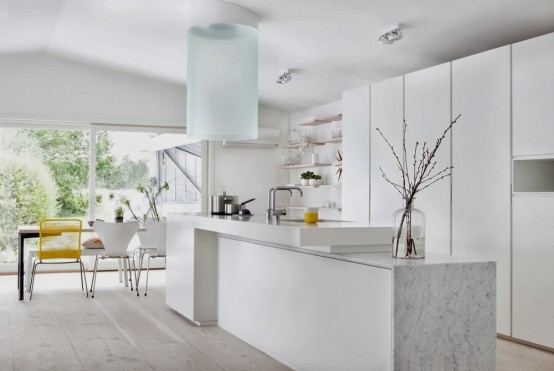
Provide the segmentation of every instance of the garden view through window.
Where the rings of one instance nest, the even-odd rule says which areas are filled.
[[[73,130],[18,128],[0,128],[0,263],[15,263],[17,256],[17,226],[22,225],[36,225],[44,217],[74,217],[82,220],[84,226],[90,218],[114,221],[116,209],[121,206],[124,210],[124,220],[130,220],[135,216],[143,222],[148,206],[143,193],[137,191],[137,186],[150,187],[155,191],[166,181],[170,189],[159,192],[158,205],[164,211],[200,211],[200,196],[201,144],[197,143],[169,148],[153,148],[153,139],[159,134],[140,132],[96,130],[88,128]],[[94,160],[95,174],[94,182],[89,182],[89,150],[91,130],[96,143]],[[94,196],[94,205],[89,205],[91,191]],[[131,207],[132,211],[123,203],[125,199]]]

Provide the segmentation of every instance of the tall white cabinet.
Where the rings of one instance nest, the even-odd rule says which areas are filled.
[[[405,117],[407,124],[407,138],[410,145],[419,140],[421,146],[425,141],[428,148],[433,149],[435,142],[449,125],[451,120],[450,105],[451,101],[450,88],[451,62],[404,75],[404,103]],[[450,189],[450,179],[446,178],[434,184],[426,190],[416,196],[415,207],[424,211],[426,218],[426,250],[439,253],[450,254],[450,228],[451,196]],[[439,147],[435,160],[437,161],[436,170],[439,171],[451,165],[450,150],[450,133]],[[412,148],[408,148],[408,153],[413,153]]]
[[[348,160],[343,162],[342,197],[342,220],[369,221],[370,215],[370,176],[369,172],[370,156],[369,144],[371,135],[370,130],[370,87],[369,85],[349,91],[343,93],[343,158]]]
[[[452,189],[452,251],[453,255],[495,260],[497,264],[497,332],[510,336],[511,330],[511,176],[510,87],[511,74],[510,65],[510,45],[452,62],[452,116],[462,114],[461,119],[453,130],[452,157],[453,166]]]
[[[554,33],[546,35],[514,44],[512,48],[513,68],[513,156],[547,155],[554,156],[554,121],[552,111],[554,100]]]
[[[554,100],[554,33],[514,44],[512,48],[513,94],[514,186],[513,210],[513,337],[545,346],[554,348],[554,269],[554,178],[552,162],[554,158],[554,122],[551,111]]]
[[[554,241],[554,195],[546,196],[537,196],[528,195],[513,198],[513,330],[512,337],[554,348],[554,320],[551,315],[554,311],[554,250],[552,241]]]
[[[398,152],[401,148],[403,113],[403,76],[371,84],[371,130],[370,134],[371,146],[370,177],[371,181],[370,200],[370,223],[374,226],[391,226],[393,212],[403,206],[402,197],[392,186],[383,179],[379,166],[383,169],[389,178],[395,182],[402,177],[395,162],[391,150],[376,130],[378,127]]]

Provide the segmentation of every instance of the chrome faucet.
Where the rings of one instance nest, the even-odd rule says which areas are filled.
[[[289,192],[290,196],[292,196],[292,190],[298,190],[302,198],[303,192],[299,187],[279,186],[270,189],[268,193],[268,205],[267,216],[269,222],[270,220],[271,222],[273,215],[278,223],[280,215],[286,215],[286,209],[275,209],[275,195],[276,191],[284,190]]]

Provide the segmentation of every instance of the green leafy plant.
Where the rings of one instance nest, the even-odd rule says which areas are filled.
[[[315,174],[311,171],[307,171],[305,172],[300,174],[301,179],[314,179],[313,177]]]
[[[311,179],[318,180],[320,180],[322,177],[320,175],[314,174]]]
[[[115,214],[116,218],[123,218],[124,212],[124,210],[122,206],[118,206],[115,210]]]

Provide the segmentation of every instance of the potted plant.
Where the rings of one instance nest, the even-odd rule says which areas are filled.
[[[320,181],[322,177],[319,175],[315,174],[314,173],[309,181],[309,185],[314,186],[318,186],[320,185]]]
[[[123,222],[124,210],[122,206],[118,206],[115,210],[115,222],[119,222],[119,223]]]
[[[146,212],[142,217],[142,220],[138,217],[132,209],[129,199],[121,195],[119,202],[126,206],[131,213],[134,219],[140,221],[144,226],[150,217],[153,221],[159,222],[161,221],[161,217],[158,211],[156,201],[160,195],[162,191],[170,189],[169,188],[168,182],[164,182],[161,186],[157,188],[150,186],[146,187],[142,185],[137,185],[137,191],[144,194],[148,202],[148,208]]]
[[[311,178],[312,180],[312,176],[315,175],[314,173],[310,171],[306,171],[306,172],[300,174],[301,181],[301,185],[307,186],[307,184],[308,186]]]

